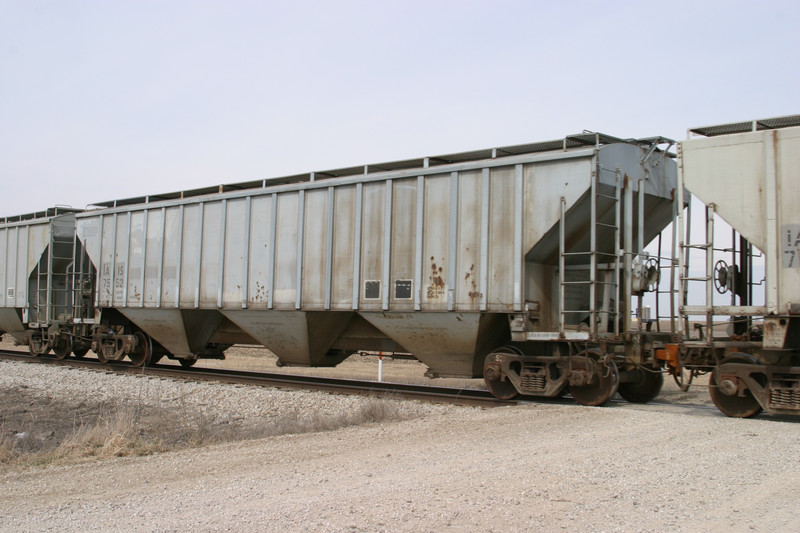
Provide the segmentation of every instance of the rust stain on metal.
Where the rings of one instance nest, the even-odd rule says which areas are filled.
[[[472,264],[469,271],[465,274],[465,282],[467,291],[469,296],[471,300],[479,299],[483,296],[478,290],[477,284],[474,277],[474,271],[476,265]]]
[[[427,289],[427,299],[434,299],[439,298],[445,294],[445,283],[442,277],[443,269],[442,267],[437,265],[433,256],[431,258],[432,265],[431,266],[431,274],[429,278],[430,283]]]
[[[267,293],[267,288],[258,281],[255,282],[256,288],[254,296],[254,300],[259,303],[266,301]]]

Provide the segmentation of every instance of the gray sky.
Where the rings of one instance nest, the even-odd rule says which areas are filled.
[[[62,205],[81,207],[92,202],[364,164],[558,138],[587,129],[624,137],[661,135],[681,139],[689,127],[799,113],[800,2],[792,1],[711,1],[667,2],[574,0],[569,2],[504,1],[228,1],[0,0],[0,217]]]

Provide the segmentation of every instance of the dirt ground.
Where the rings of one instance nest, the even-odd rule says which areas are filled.
[[[656,403],[640,406],[619,402],[594,409],[561,402],[543,402],[494,409],[454,408],[420,417],[369,423],[326,431],[277,436],[143,456],[6,471],[0,475],[0,522],[6,531],[96,531],[125,529],[134,531],[221,530],[308,531],[723,531],[797,531],[800,527],[795,500],[800,484],[800,423],[786,417],[764,416],[748,420],[728,419],[712,408],[701,382],[684,394],[669,381]],[[377,362],[369,357],[346,361],[338,371],[376,376]],[[418,380],[421,369],[408,360],[385,363],[384,376],[404,373]],[[230,360],[244,366],[266,364],[265,354],[242,353]],[[24,406],[41,397],[42,390],[23,391],[17,401]],[[256,397],[251,387],[236,387],[234,393],[244,399]],[[62,401],[54,384],[50,391],[54,404]],[[8,399],[3,408],[14,407]]]

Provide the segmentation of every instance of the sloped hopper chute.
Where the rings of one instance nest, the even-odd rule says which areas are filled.
[[[351,312],[327,312],[267,310],[244,310],[223,310],[222,313],[232,322],[278,356],[282,364],[302,366],[325,366],[337,364],[348,355],[344,353],[329,354],[330,347],[355,314]]]
[[[360,315],[378,329],[410,352],[418,359],[429,367],[429,372],[435,376],[446,377],[451,376],[458,377],[480,375],[484,357],[508,331],[507,316],[496,314],[461,313],[415,313],[361,312]]]
[[[216,310],[194,310],[134,308],[120,308],[121,313],[174,355],[180,356],[196,354],[203,350],[224,317]]]

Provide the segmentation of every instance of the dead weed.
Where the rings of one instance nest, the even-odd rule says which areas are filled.
[[[145,455],[222,443],[281,435],[335,430],[344,427],[406,418],[400,404],[389,397],[375,397],[360,403],[356,410],[333,413],[291,411],[255,424],[244,424],[240,419],[217,413],[213,414],[188,404],[183,397],[169,404],[156,407],[147,405],[141,397],[132,402],[98,403],[83,401],[62,402],[48,396],[39,396],[23,388],[0,390],[0,408],[4,414],[0,418],[0,469],[19,468],[79,462],[94,459]]]

